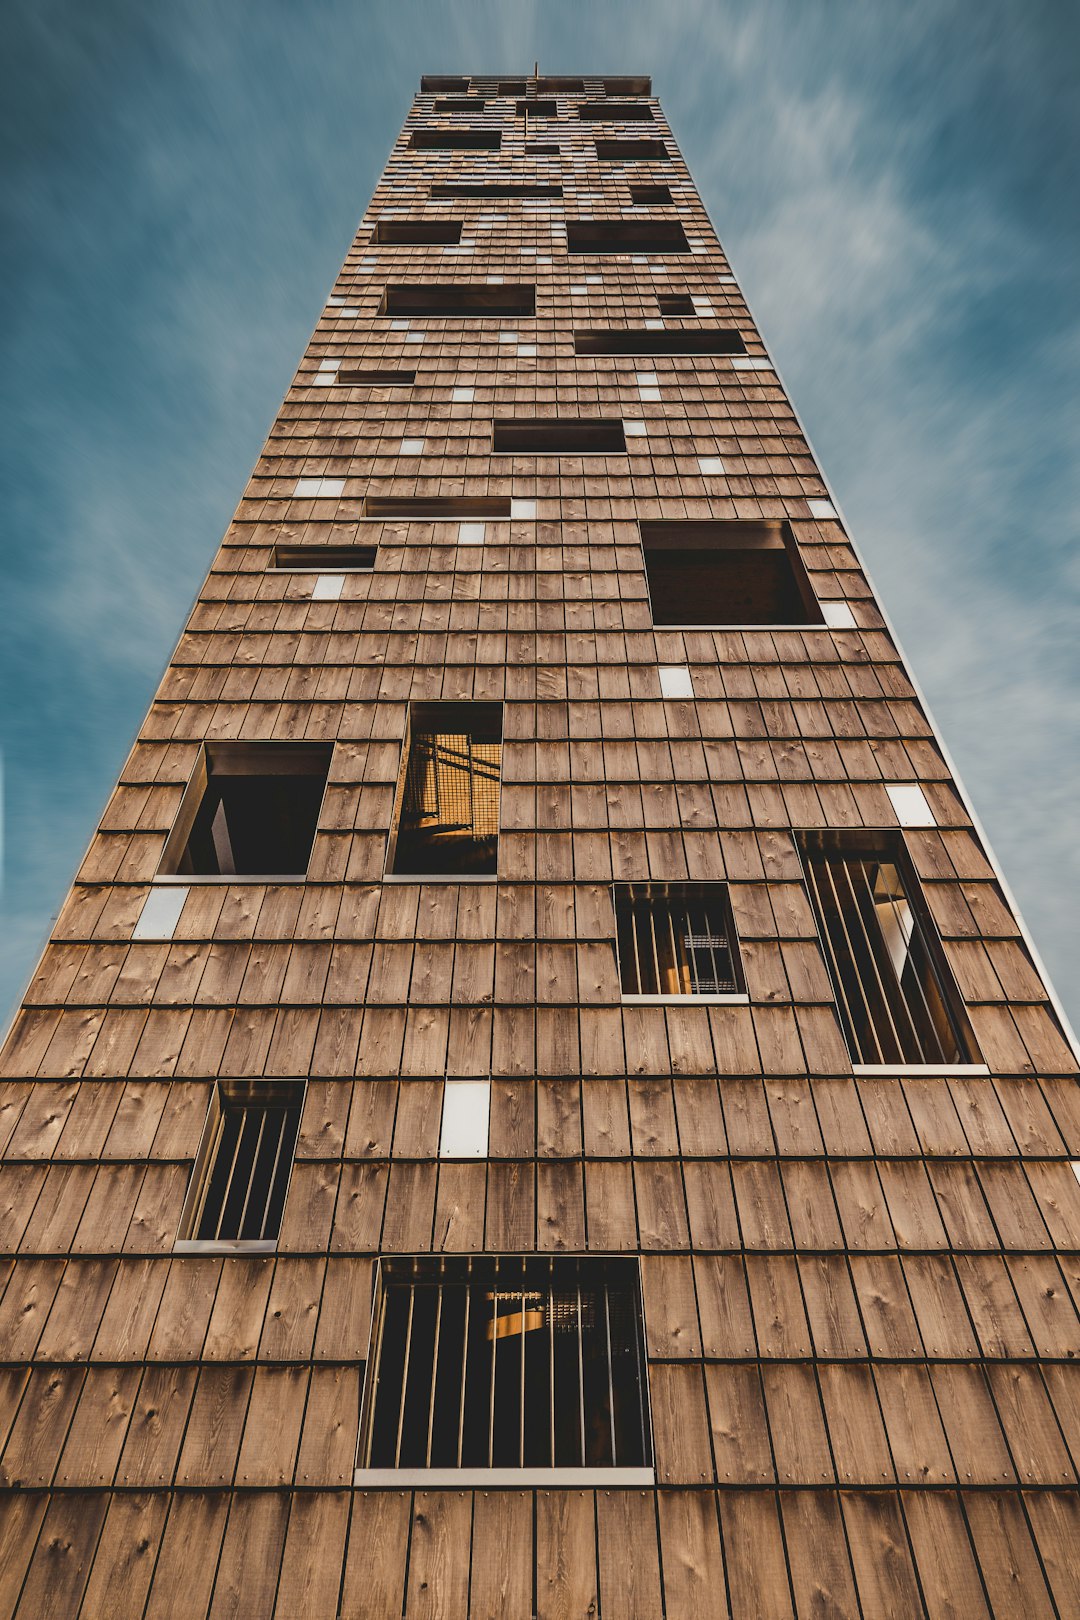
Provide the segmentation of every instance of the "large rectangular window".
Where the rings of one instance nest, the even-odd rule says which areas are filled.
[[[790,524],[763,520],[673,520],[642,522],[640,528],[654,624],[658,626],[699,625],[745,626],[778,624],[791,625],[822,624],[823,617],[801,561]]]
[[[504,418],[494,421],[492,447],[494,453],[538,454],[622,454],[627,449],[622,419],[586,418]]]
[[[638,1265],[635,1259],[481,1255],[382,1260],[374,1314],[356,1483],[397,1482],[414,1473],[418,1484],[574,1484],[592,1475],[606,1485],[651,1485],[653,1477]]]
[[[310,859],[332,755],[332,744],[277,742],[213,742],[205,744],[184,794],[159,867],[161,873],[209,877],[304,876]]]
[[[621,122],[630,121],[652,121],[653,115],[651,108],[646,102],[621,102],[605,100],[584,102],[578,109],[579,117],[584,120]]]
[[[501,762],[502,708],[498,703],[429,703],[412,705],[396,827],[391,840],[390,870],[394,875],[492,877],[497,870]]]
[[[670,155],[663,141],[656,139],[609,139],[595,141],[597,159],[602,162],[653,161],[670,161]]]
[[[942,952],[939,939],[898,835],[847,833],[803,833],[798,837],[806,877],[842,1023],[853,1061],[867,1066],[977,1063],[978,1056],[963,1003]]]
[[[535,290],[533,286],[477,284],[425,284],[387,285],[380,314],[391,316],[474,317],[495,316],[531,316],[535,314]]]
[[[463,222],[448,220],[401,220],[381,219],[377,223],[371,239],[375,245],[456,245],[460,240]]]
[[[412,149],[431,150],[499,150],[501,143],[500,132],[475,129],[444,130],[440,129],[418,129],[413,132],[409,144]]]
[[[260,1252],[275,1249],[291,1173],[305,1090],[303,1081],[223,1080],[217,1082],[201,1140],[182,1218],[176,1247],[204,1249],[209,1246]]]
[[[575,354],[582,355],[711,355],[729,356],[745,354],[745,344],[738,330],[721,328],[669,331],[631,328],[580,330],[574,332]],[[678,313],[695,314],[692,304],[690,310],[681,309]]]
[[[744,987],[726,885],[721,883],[694,884],[633,883],[614,886],[620,980],[624,998],[668,998],[673,996],[742,997]]]
[[[680,221],[645,220],[581,220],[567,223],[567,249],[569,254],[606,255],[689,253],[690,247]]]

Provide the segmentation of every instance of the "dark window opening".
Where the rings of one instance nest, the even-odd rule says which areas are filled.
[[[670,160],[670,154],[663,141],[656,139],[632,140],[609,139],[595,141],[598,161],[663,161]]]
[[[494,876],[497,870],[502,724],[502,705],[497,703],[433,703],[413,705],[391,870],[397,875],[438,876]]]
[[[558,156],[561,151],[560,145],[553,143],[525,145],[524,151],[525,157],[536,156]]]
[[[497,420],[493,425],[492,449],[496,453],[563,454],[624,453],[626,447],[622,420],[616,419],[587,418],[525,418]]]
[[[451,1469],[650,1468],[652,1460],[638,1262],[632,1258],[476,1255],[382,1260],[380,1267],[359,1459],[362,1467],[385,1469]]]
[[[582,355],[733,355],[745,353],[745,345],[740,334],[735,329],[714,329],[682,331],[639,330],[602,330],[576,331],[574,335],[575,353]]]
[[[786,522],[755,520],[679,520],[644,522],[640,525],[654,626],[705,624],[732,626],[823,623],[823,616],[803,568],[792,530]]]
[[[674,293],[665,295],[658,295],[657,302],[659,312],[665,316],[693,316],[695,312],[692,296],[687,293]]]
[[[449,497],[428,496],[410,497],[382,497],[369,495],[364,499],[363,513],[366,518],[432,518],[489,519],[510,518],[512,509],[510,497],[461,496]]]
[[[482,112],[485,106],[484,99],[470,97],[466,99],[449,99],[437,100],[434,104],[434,113],[439,114],[471,113],[475,111]]]
[[[456,245],[460,239],[463,222],[448,220],[379,220],[371,238],[373,244],[386,245]]]
[[[632,202],[638,205],[647,204],[674,205],[674,200],[669,187],[662,185],[631,185],[629,189]]]
[[[327,743],[261,742],[207,742],[185,793],[159,867],[161,872],[200,876],[305,875],[309,863],[334,745]]]
[[[569,77],[540,77],[535,81],[537,93],[584,93],[584,83],[582,79]]]
[[[516,116],[556,117],[558,112],[557,103],[552,100],[519,100],[516,105]]]
[[[409,144],[412,149],[431,150],[498,150],[501,145],[501,134],[497,131],[474,129],[448,130],[432,129],[419,129],[412,132]]]
[[[218,1080],[202,1136],[181,1223],[178,1242],[233,1243],[272,1248],[279,1234],[301,1117],[304,1094],[304,1081]]]
[[[469,77],[455,76],[423,75],[421,81],[421,93],[468,93],[470,86],[470,81]]]
[[[272,566],[277,569],[304,572],[371,571],[375,566],[377,550],[375,546],[352,545],[336,546],[318,544],[306,546],[279,545],[274,548]]]
[[[534,286],[495,284],[412,284],[386,286],[380,314],[387,316],[478,317],[531,316],[535,315],[535,290]]]
[[[561,185],[497,183],[479,183],[440,184],[432,186],[429,195],[434,199],[533,199],[562,197],[563,191]]]
[[[943,955],[937,933],[898,835],[805,833],[798,836],[806,879],[842,1023],[853,1062],[870,1064],[929,1064],[979,1061],[962,1000]]]
[[[511,81],[498,81],[498,95],[503,96],[514,96],[525,95],[527,91],[527,85],[525,80],[515,80]]]
[[[337,382],[342,385],[351,386],[408,386],[414,384],[416,379],[416,371],[405,369],[359,368],[341,367],[337,374]]]
[[[578,110],[580,118],[587,120],[620,121],[653,121],[653,113],[651,108],[647,103],[637,102],[593,101],[582,104]]]
[[[652,84],[650,76],[619,76],[602,79],[605,95],[618,96],[643,95],[647,96],[652,94]]]
[[[567,223],[567,249],[570,254],[685,253],[691,250],[682,225],[679,221],[655,220],[579,221]]]
[[[720,883],[698,884],[630,884],[615,885],[615,900],[620,978],[623,995],[721,995],[741,993],[744,989],[726,885]]]

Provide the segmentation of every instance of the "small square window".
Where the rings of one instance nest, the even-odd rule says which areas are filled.
[[[219,1080],[214,1089],[184,1207],[176,1246],[179,1250],[214,1248],[262,1252],[275,1250],[291,1173],[304,1098],[304,1081]]]
[[[623,997],[651,999],[688,996],[743,997],[744,987],[726,884],[619,883],[614,886],[620,975]]]
[[[473,1158],[487,1156],[490,1100],[490,1080],[449,1080],[445,1081],[439,1151],[441,1158]]]
[[[660,666],[659,675],[661,694],[664,699],[693,699],[694,693],[691,672],[688,666]]]
[[[936,818],[922,788],[916,784],[886,783],[886,791],[900,826],[912,828],[936,826]]]

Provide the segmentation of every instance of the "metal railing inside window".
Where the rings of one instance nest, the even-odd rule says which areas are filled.
[[[741,993],[742,987],[726,885],[665,885],[660,888],[627,884],[615,888],[621,986],[624,995],[728,995]]]
[[[272,1245],[279,1233],[300,1122],[304,1090],[303,1081],[291,1082],[219,1082],[203,1136],[181,1229],[181,1239],[199,1244],[232,1243]]]
[[[650,1469],[651,1443],[646,1390],[637,1261],[625,1259],[473,1256],[461,1259],[383,1261],[375,1321],[360,1454],[361,1467],[371,1470],[455,1470],[484,1473],[493,1470]]]
[[[962,1063],[974,1060],[973,1041],[961,1001],[929,918],[921,916],[914,880],[908,877],[897,846],[816,847],[804,838],[803,857],[807,881],[845,1033],[854,1061],[868,1065]]]

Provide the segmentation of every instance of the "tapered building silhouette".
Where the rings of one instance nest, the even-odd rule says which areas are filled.
[[[646,78],[425,78],[3,1048],[0,1614],[37,1617],[524,1620],[1078,1615],[1080,1608],[1077,1064],[1052,998]]]

